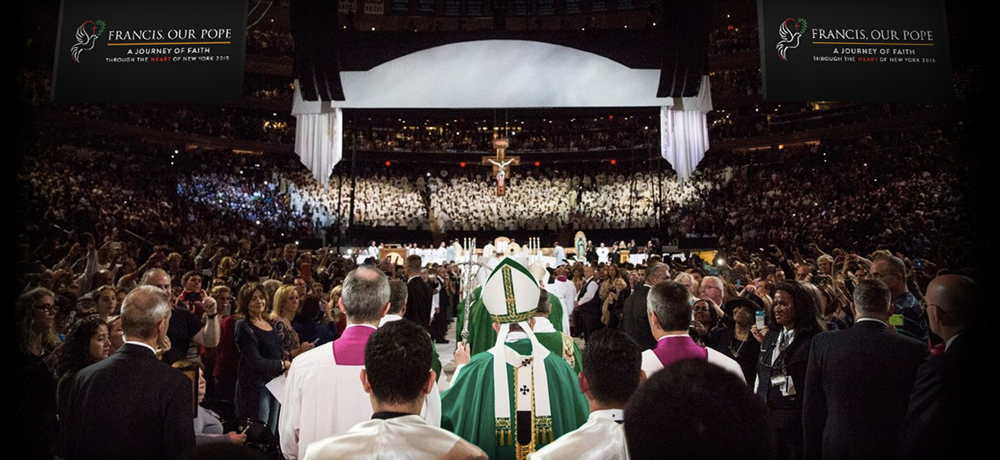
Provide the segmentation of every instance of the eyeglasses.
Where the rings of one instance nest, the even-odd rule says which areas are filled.
[[[919,306],[921,313],[926,313],[929,307],[935,307],[943,311],[947,311],[940,307],[940,305],[927,303],[926,300],[922,300],[919,302]]]
[[[55,313],[56,309],[55,305],[49,304],[42,304],[38,305],[35,305],[34,308],[35,310],[44,311],[50,313]]]

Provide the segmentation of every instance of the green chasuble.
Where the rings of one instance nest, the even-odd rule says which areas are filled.
[[[496,343],[497,335],[492,326],[492,320],[481,299],[481,287],[476,287],[472,293],[471,299],[469,329],[468,341],[470,345],[470,355],[474,356],[489,349]],[[457,340],[461,342],[461,333],[464,326],[465,304],[464,300],[457,306]]]
[[[582,371],[582,355],[578,347],[571,337],[560,332],[535,332],[536,337],[541,344],[555,355],[561,357],[569,363],[578,375]]]
[[[553,325],[554,329],[559,332],[565,333],[569,331],[563,331],[563,308],[558,297],[551,293],[548,292],[550,304],[550,312],[548,316]]]
[[[438,382],[440,381],[442,374],[442,366],[440,360],[439,355],[434,342],[431,338],[432,360],[432,369],[436,374]]]
[[[493,460],[511,460],[516,458],[515,445],[508,439],[506,445],[498,446],[495,413],[493,363],[494,356],[490,353],[482,353],[472,357],[469,363],[463,367],[449,389],[442,393],[442,414],[441,427],[480,447]],[[544,361],[550,399],[552,426],[552,434],[555,439],[578,428],[588,420],[589,406],[585,397],[580,391],[577,376],[569,365],[559,356],[549,353]],[[530,355],[531,343],[526,338],[506,345],[522,355]],[[517,434],[513,388],[508,395],[512,418],[511,432]],[[514,367],[507,363],[508,383],[514,385]],[[536,451],[551,441],[547,439],[534,445]]]

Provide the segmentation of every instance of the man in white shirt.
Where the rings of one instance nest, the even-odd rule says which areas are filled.
[[[365,349],[365,368],[360,371],[360,384],[369,397],[372,410],[371,419],[358,424],[345,433],[312,443],[306,450],[305,460],[364,458],[419,458],[486,459],[486,454],[474,445],[449,432],[429,424],[419,415],[426,398],[435,397],[432,393],[437,375],[431,369],[432,345],[423,329],[410,321],[391,321],[372,334]]]
[[[347,317],[348,326],[337,340],[299,355],[289,369],[281,402],[281,411],[278,428],[282,453],[288,459],[304,458],[306,447],[312,442],[345,432],[355,425],[371,418],[372,410],[365,397],[365,392],[358,379],[365,364],[365,346],[389,307],[390,288],[387,277],[379,269],[361,266],[346,276],[338,307]],[[431,398],[426,401],[438,407],[429,411],[432,424],[437,425],[440,418],[440,402]]]
[[[610,329],[597,332],[588,341],[583,354],[583,371],[579,375],[579,384],[589,403],[590,414],[586,423],[576,430],[566,434],[547,446],[529,455],[529,459],[539,460],[549,458],[557,459],[568,458],[584,460],[593,459],[627,459],[628,455],[623,424],[623,410],[628,400],[645,378],[645,374],[641,369],[641,350],[628,336],[616,330]]]

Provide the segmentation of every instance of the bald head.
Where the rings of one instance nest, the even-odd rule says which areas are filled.
[[[169,320],[170,310],[166,292],[161,288],[151,285],[145,285],[137,288],[127,295],[123,302],[122,309],[122,327],[125,337],[129,340],[137,340],[148,341],[157,339],[161,321]],[[166,331],[165,324],[162,329]]]
[[[932,280],[928,286],[925,296],[925,301],[928,307],[927,312],[929,324],[933,332],[946,340],[956,334],[978,323],[982,293],[977,283],[970,278],[962,275],[942,275]]]

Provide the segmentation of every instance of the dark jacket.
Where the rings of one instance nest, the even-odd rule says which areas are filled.
[[[113,460],[118,459],[170,459],[195,446],[193,426],[192,383],[185,375],[157,359],[152,351],[140,345],[126,343],[113,355],[80,371],[74,380],[71,395],[71,403],[66,422],[67,459]]]

